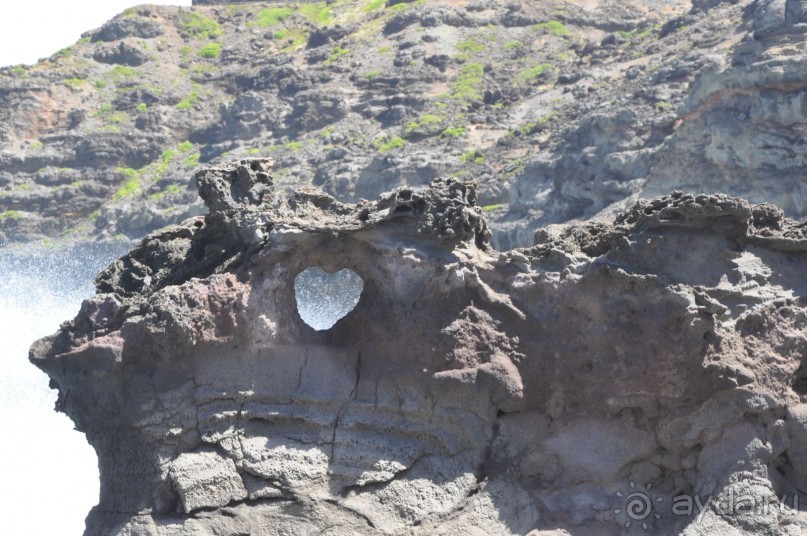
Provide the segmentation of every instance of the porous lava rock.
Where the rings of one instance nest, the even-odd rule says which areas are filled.
[[[195,177],[210,213],[150,236],[97,277],[98,292],[55,334],[33,344],[30,357],[59,391],[57,408],[69,415],[99,453],[101,500],[87,518],[87,535],[233,534],[618,535],[646,529],[653,534],[804,534],[807,516],[791,506],[807,481],[807,297],[807,225],[785,218],[777,208],[722,195],[673,194],[640,202],[611,222],[542,228],[533,247],[503,252],[492,250],[483,212],[475,203],[474,184],[439,178],[424,189],[399,188],[377,200],[346,204],[309,187],[284,196],[274,191],[270,160],[247,159],[204,168]],[[364,280],[357,307],[329,329],[317,332],[302,321],[295,305],[294,277],[311,266],[332,274],[348,267]]]

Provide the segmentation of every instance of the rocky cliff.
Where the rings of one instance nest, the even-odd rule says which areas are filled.
[[[807,225],[788,219],[774,205],[754,205],[735,197],[675,194],[636,203],[612,222],[550,227],[539,232],[532,248],[495,252],[474,185],[440,178],[421,191],[401,187],[374,200],[345,205],[322,191],[305,187],[279,197],[268,159],[247,159],[201,169],[195,179],[210,213],[149,237],[97,277],[97,292],[59,332],[34,344],[30,360],[49,374],[59,392],[58,409],[68,414],[98,452],[102,483],[101,500],[87,519],[87,534],[156,535],[183,534],[509,534],[556,535],[685,534],[801,534],[807,531],[807,516],[794,505],[807,484]],[[337,312],[331,328],[315,330],[302,319],[312,296]],[[350,272],[359,285],[341,284]]]
[[[275,159],[278,192],[312,184],[341,199],[354,202],[402,186],[423,186],[438,176],[475,177],[496,247],[529,246],[534,231],[543,225],[590,219],[609,221],[636,201],[679,189],[695,193],[721,192],[779,205],[791,218],[805,217],[804,167],[805,24],[807,9],[799,0],[710,1],[666,0],[430,1],[339,0],[326,3],[229,4],[178,8],[147,6],[130,9],[76,43],[34,66],[0,68],[0,243],[107,238],[124,234],[132,239],[202,212],[190,176],[199,162],[267,155]]]

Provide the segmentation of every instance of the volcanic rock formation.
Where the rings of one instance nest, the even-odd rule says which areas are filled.
[[[0,67],[0,243],[107,238],[123,235],[133,239],[204,212],[191,180],[198,164],[265,155],[276,160],[278,191],[313,185],[341,200],[355,202],[403,186],[424,186],[438,176],[474,177],[497,249],[531,245],[536,228],[591,219],[609,221],[637,201],[679,190],[696,193],[721,192],[779,206],[789,218],[807,218],[804,128],[807,120],[807,12],[801,0],[466,0],[235,3],[211,0],[195,7],[141,6],[127,11],[35,66]]]
[[[731,197],[674,194],[638,203],[610,224],[594,223],[541,230],[531,248],[500,253],[489,247],[489,233],[472,184],[439,178],[424,190],[398,189],[376,200],[344,205],[321,191],[303,188],[283,198],[274,192],[270,161],[255,158],[202,169],[195,178],[210,213],[149,237],[97,277],[97,292],[59,332],[34,344],[30,360],[49,374],[59,392],[58,409],[70,416],[99,454],[102,499],[87,518],[87,534],[165,535],[174,534],[445,534],[617,535],[647,528],[653,534],[804,534],[807,516],[791,506],[807,484],[807,226],[783,217],[779,209]],[[348,268],[362,279],[359,303],[330,329],[316,331],[299,314],[294,278],[311,266],[332,274]],[[721,511],[718,507],[741,496],[769,506],[768,512]]]

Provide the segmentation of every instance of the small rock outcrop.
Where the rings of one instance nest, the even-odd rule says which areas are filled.
[[[807,481],[807,226],[785,218],[779,209],[727,196],[674,194],[639,202],[612,222],[541,229],[533,247],[501,253],[491,249],[483,211],[476,205],[474,184],[439,178],[424,189],[399,188],[374,201],[345,204],[318,190],[303,187],[285,197],[274,191],[270,160],[246,159],[203,169],[195,178],[210,213],[149,237],[98,276],[98,291],[58,333],[34,343],[30,357],[59,390],[58,409],[68,414],[98,452],[102,483],[101,500],[88,517],[86,534],[157,535],[182,534],[579,534],[620,535],[645,527],[653,534],[797,534],[807,532],[807,515],[791,507]],[[316,331],[298,314],[295,277],[311,266],[332,274],[348,268],[363,280],[358,304],[330,329]],[[737,496],[770,509],[752,515],[736,504]]]

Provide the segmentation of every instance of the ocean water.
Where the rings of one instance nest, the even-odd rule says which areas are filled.
[[[331,274],[318,267],[309,267],[298,274],[295,278],[294,286],[298,312],[304,322],[317,331],[327,330],[334,326],[337,322],[355,308],[359,301],[363,288],[363,281],[360,276],[350,269],[345,268]]]
[[[98,501],[99,486],[96,454],[83,435],[75,430],[68,417],[54,411],[56,392],[48,388],[48,377],[27,361],[28,348],[35,339],[54,332],[64,320],[73,318],[79,309],[82,300],[94,293],[92,281],[96,273],[125,249],[125,244],[41,250],[0,250],[0,503],[3,514],[0,533],[17,536],[38,535],[78,535],[83,533],[85,516]]]

